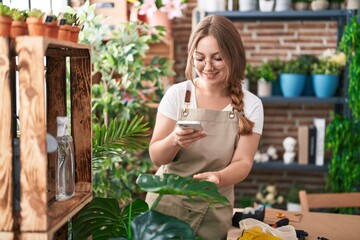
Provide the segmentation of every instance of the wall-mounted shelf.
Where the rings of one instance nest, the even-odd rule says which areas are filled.
[[[252,169],[255,170],[262,170],[291,171],[297,171],[310,172],[308,171],[317,172],[326,172],[328,171],[328,167],[327,165],[319,166],[312,164],[300,165],[296,163],[286,164],[280,161],[275,161],[277,162],[256,163],[255,162]]]
[[[276,96],[272,96],[270,97],[260,97],[263,103],[270,103],[274,104],[277,103],[281,104],[286,103],[290,103],[303,104],[301,103],[307,104],[326,105],[341,104],[345,104],[347,100],[341,97],[324,98],[310,97],[290,97]]]

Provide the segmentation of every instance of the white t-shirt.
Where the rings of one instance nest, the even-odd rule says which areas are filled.
[[[191,90],[190,108],[196,109],[197,107],[196,98],[195,94],[196,88],[190,80],[174,84],[167,90],[158,107],[158,112],[171,119],[177,120],[178,109],[183,108],[185,103],[185,95],[187,87],[188,81],[190,82]],[[246,117],[255,123],[252,132],[262,134],[264,117],[262,101],[258,97],[247,90],[242,89],[244,95],[243,99],[244,105],[244,113]],[[231,103],[223,109],[223,111],[231,111],[232,109]]]

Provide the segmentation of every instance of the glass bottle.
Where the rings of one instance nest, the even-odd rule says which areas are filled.
[[[74,149],[72,136],[68,135],[67,131],[69,123],[69,119],[66,117],[57,117],[57,138],[58,145],[55,168],[56,199],[57,201],[61,201],[66,200],[74,196],[75,192],[75,180],[74,157]]]

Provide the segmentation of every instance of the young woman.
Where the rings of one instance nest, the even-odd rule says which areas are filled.
[[[163,197],[156,209],[161,212],[174,216],[190,224],[197,235],[205,239],[225,239],[227,231],[231,227],[232,211],[234,199],[234,184],[241,182],[247,177],[252,167],[253,159],[261,137],[263,125],[263,107],[260,99],[241,87],[244,79],[246,62],[244,47],[239,33],[231,21],[222,16],[210,15],[202,20],[191,34],[188,46],[188,56],[186,70],[186,76],[189,80],[173,85],[166,93],[159,106],[154,130],[149,149],[151,159],[155,165],[160,166],[156,174],[175,173],[182,176],[192,176],[197,179],[203,179],[216,183],[220,193],[227,197],[231,203],[228,207],[217,203],[214,208],[202,201],[190,200],[185,197],[169,195]],[[193,120],[200,121],[203,131],[196,131],[192,129],[184,129],[176,125],[178,120]],[[148,193],[147,200],[150,206],[156,198],[156,194]],[[194,70],[198,77],[193,76]]]

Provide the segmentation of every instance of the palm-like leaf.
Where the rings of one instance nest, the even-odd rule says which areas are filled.
[[[116,119],[112,120],[107,129],[104,123],[101,128],[98,124],[94,124],[93,128],[94,130],[94,135],[92,141],[93,149],[92,156],[94,162],[98,161],[102,159],[110,158],[116,156],[120,156],[124,155],[125,148],[128,151],[134,151],[142,149],[148,147],[148,141],[144,138],[149,135],[147,132],[150,129],[147,127],[148,123],[143,123],[143,117],[139,117],[135,116],[131,121],[124,119],[120,121]]]
[[[144,200],[138,199],[134,201],[121,210],[118,203],[114,198],[95,198],[81,210],[75,219],[73,225],[73,233],[74,239],[80,239],[78,240],[86,239],[91,235],[93,240],[100,239],[116,238],[123,237],[127,238],[129,235],[128,231],[131,220],[148,210],[148,206]]]

